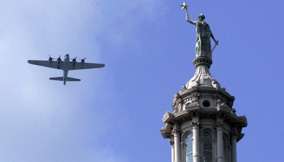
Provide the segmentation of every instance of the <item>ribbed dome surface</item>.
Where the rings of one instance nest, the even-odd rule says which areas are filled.
[[[185,88],[188,89],[194,88],[197,87],[212,87],[220,91],[221,87],[217,80],[212,77],[214,76],[211,75],[209,70],[210,66],[212,63],[211,59],[210,59],[206,57],[197,57],[193,62],[196,68],[196,70],[194,76],[186,83]]]

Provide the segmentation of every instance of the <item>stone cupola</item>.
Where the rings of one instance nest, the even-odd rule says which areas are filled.
[[[233,107],[235,97],[230,95],[225,88],[222,88],[216,79],[214,79],[209,70],[212,63],[211,57],[196,57],[193,62],[196,70],[194,75],[182,88],[179,92],[174,95],[174,99],[172,107],[173,112],[166,112],[162,119],[165,125],[160,131],[163,137],[170,139],[170,143],[172,151],[172,162],[237,162],[237,156],[236,143],[243,138],[242,128],[247,126],[247,120],[245,116],[238,116],[235,109]]]

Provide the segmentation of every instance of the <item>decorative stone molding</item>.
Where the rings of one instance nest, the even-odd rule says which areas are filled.
[[[186,147],[186,143],[182,140],[181,139],[180,146],[182,147]]]
[[[217,123],[216,126],[217,129],[223,129],[224,124],[220,123]]]
[[[201,65],[204,65],[208,67],[209,69],[212,64],[213,63],[211,59],[207,57],[198,57],[194,59],[193,62],[193,63],[195,67],[196,68]]]
[[[177,134],[181,132],[180,130],[174,127],[172,131],[173,136],[174,135]]]
[[[189,134],[192,134],[192,127],[190,127],[190,128],[183,131],[182,130],[181,139],[183,142]]]
[[[182,130],[182,134],[186,134],[187,132],[191,132],[192,128],[192,126],[188,126],[190,127],[187,127],[183,129]]]
[[[162,120],[165,124],[166,123],[172,119],[174,118],[174,114],[170,112],[167,111],[164,115]]]
[[[200,99],[201,98],[214,99],[214,95],[210,94],[202,94],[204,95],[200,95]],[[208,92],[207,91],[207,93],[208,93]]]
[[[217,98],[217,102],[216,107],[218,111],[222,111],[220,110],[225,111],[230,113],[232,111],[232,107],[231,109],[224,100],[218,99]]]
[[[214,128],[213,125],[204,124],[206,125],[201,125],[200,129],[200,133],[201,131],[202,133],[208,130],[210,130],[210,132],[214,132]]]
[[[238,134],[236,131],[233,131],[231,134],[232,139],[233,138],[237,138]]]
[[[192,122],[192,127],[198,127],[199,126],[199,122]]]
[[[170,141],[171,142],[169,142],[172,147],[174,146],[174,140],[173,136],[171,136]]]
[[[174,97],[172,108],[173,108],[174,112],[177,112],[181,110],[182,105],[182,101],[180,96],[179,93],[176,93]]]
[[[223,118],[218,117],[216,120],[216,127],[218,128],[222,128],[224,126],[223,119]]]
[[[174,116],[176,120],[180,120],[184,121],[184,119],[188,117],[189,113],[187,110],[184,110],[180,111],[176,113],[174,113]]]

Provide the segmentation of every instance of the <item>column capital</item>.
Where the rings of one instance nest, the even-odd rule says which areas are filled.
[[[222,128],[224,125],[223,119],[221,118],[217,118],[216,122],[216,126],[217,128],[220,127]]]
[[[173,146],[174,148],[174,139],[172,137],[169,142],[172,148]]]
[[[231,132],[232,137],[235,138],[238,136],[237,130],[233,129]]]
[[[173,125],[173,129],[178,129],[179,131],[180,127],[180,124],[178,123],[174,123]]]
[[[181,126],[177,123],[175,123],[173,129],[172,130],[172,134],[175,135],[176,135],[176,134],[181,132],[180,127]]]
[[[217,128],[219,127],[223,127],[224,125],[224,123],[223,122],[219,122],[216,124]]]
[[[181,133],[180,129],[174,128],[172,131],[173,136],[177,135],[177,134]]]
[[[178,129],[173,129],[172,132],[172,133],[176,134],[174,133],[180,133],[180,130]]]
[[[191,122],[191,125],[194,127],[199,126],[199,122],[193,122],[195,121]]]
[[[181,140],[180,145],[183,147],[187,146],[186,145],[186,143],[182,141]]]

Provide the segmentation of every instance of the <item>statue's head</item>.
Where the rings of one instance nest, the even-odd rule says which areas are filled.
[[[205,19],[205,15],[203,14],[199,14],[198,16],[198,20],[204,20]]]

